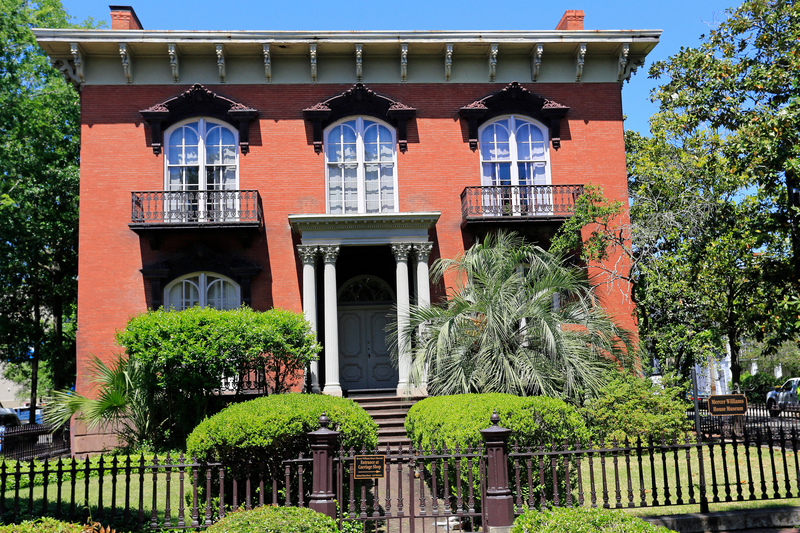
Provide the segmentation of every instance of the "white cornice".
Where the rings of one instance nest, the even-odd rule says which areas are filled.
[[[396,243],[428,242],[428,229],[434,227],[440,216],[440,212],[413,212],[409,213],[361,214],[354,215],[306,214],[293,214],[288,216],[289,222],[294,231],[301,236],[303,244],[321,245],[325,244],[352,245],[370,245]]]

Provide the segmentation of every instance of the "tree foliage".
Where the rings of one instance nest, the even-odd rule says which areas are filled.
[[[180,441],[199,421],[209,414],[210,400],[215,391],[219,390],[223,379],[229,379],[237,384],[237,391],[258,372],[265,376],[270,393],[288,392],[296,382],[298,375],[318,353],[320,346],[302,315],[281,309],[258,312],[245,308],[227,311],[196,307],[181,311],[160,310],[147,312],[131,319],[125,329],[118,332],[117,341],[125,350],[130,360],[149,370],[143,387],[162,398],[154,407],[166,438]]]
[[[50,65],[46,56],[36,43],[30,28],[37,27],[65,28],[72,25],[59,0],[0,0],[0,218],[3,222],[0,226],[0,357],[10,361],[32,363],[31,403],[36,404],[38,367],[40,360],[60,369],[55,376],[55,386],[61,387],[74,381],[74,328],[77,264],[79,129],[79,96]]]
[[[629,358],[628,333],[615,325],[594,295],[591,285],[582,272],[538,247],[526,244],[516,234],[500,233],[488,237],[455,259],[438,259],[432,267],[432,278],[436,283],[447,272],[453,272],[459,281],[442,304],[426,307],[412,307],[406,338],[416,338],[408,347],[412,357],[411,379],[420,384],[427,370],[427,391],[434,395],[480,392],[502,392],[519,395],[549,395],[579,401],[597,391],[604,382],[605,373],[611,366],[628,364]]]

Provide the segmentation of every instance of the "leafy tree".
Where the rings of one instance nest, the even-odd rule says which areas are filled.
[[[800,131],[797,126],[800,115],[800,4],[786,0],[747,0],[739,8],[728,9],[726,19],[704,36],[699,47],[683,49],[677,54],[652,66],[651,75],[665,81],[654,94],[666,118],[665,124],[671,131],[686,134],[706,130],[718,135],[719,149],[732,176],[736,176],[752,189],[758,208],[758,228],[763,235],[772,236],[761,246],[767,249],[772,260],[764,262],[762,281],[777,288],[771,316],[761,324],[775,346],[787,338],[793,338],[800,326],[800,185]]]
[[[264,376],[270,393],[288,392],[298,379],[298,375],[321,349],[303,315],[280,309],[257,312],[248,308],[226,311],[196,307],[181,311],[158,310],[145,313],[132,318],[124,330],[117,333],[117,341],[125,350],[131,362],[142,365],[147,371],[144,388],[162,399],[154,406],[157,424],[162,426],[163,439],[180,442],[197,423],[210,413],[210,398],[220,389],[223,378],[233,379],[240,388],[248,377],[259,373]]]
[[[31,364],[31,421],[38,393],[39,366],[42,361],[60,370],[53,377],[58,388],[74,381],[74,321],[76,301],[79,133],[79,100],[77,92],[63,80],[36,43],[31,31],[32,27],[71,27],[68,15],[58,0],[0,0],[0,218],[3,222],[0,226],[0,357],[13,362]]]
[[[432,277],[437,283],[449,271],[460,281],[450,292],[447,301],[439,305],[412,308],[406,338],[416,338],[409,348],[412,358],[411,381],[422,382],[426,369],[428,393],[435,395],[481,392],[502,392],[525,396],[539,394],[566,398],[577,401],[596,392],[604,383],[607,370],[617,365],[626,365],[629,360],[629,334],[614,324],[595,297],[591,285],[581,271],[567,265],[560,259],[535,246],[525,244],[518,235],[499,233],[472,247],[457,259],[439,259],[433,264]]]

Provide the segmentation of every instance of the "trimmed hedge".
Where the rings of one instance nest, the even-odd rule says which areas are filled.
[[[575,508],[554,508],[543,512],[529,511],[517,518],[512,526],[511,533],[613,533],[676,533],[664,527],[651,524],[639,518],[627,515],[621,511],[601,509]]]
[[[572,445],[578,441],[587,442],[590,434],[578,410],[561,400],[548,397],[519,397],[514,395],[498,393],[486,393],[431,397],[421,400],[410,409],[405,422],[407,433],[414,446],[428,450],[432,448],[438,451],[446,448],[451,451],[458,447],[462,450],[483,446],[483,439],[480,431],[491,426],[490,417],[496,409],[500,417],[499,425],[512,430],[509,445],[516,443],[522,447],[550,446],[554,443],[560,447],[565,441]],[[547,475],[543,487],[536,478],[533,487],[527,487],[527,479],[523,480],[523,492],[527,498],[530,490],[538,503],[542,490],[546,498],[553,498],[552,475]],[[449,472],[450,494],[457,493],[455,464],[451,459]],[[563,462],[559,461],[556,468],[560,483],[559,492],[565,494],[565,473]],[[478,466],[473,465],[473,488],[476,494],[480,493]],[[461,487],[465,487],[469,479],[469,470],[461,467]],[[576,487],[577,479],[576,468],[571,468],[571,484]],[[513,464],[509,458],[509,468]]]
[[[495,408],[500,416],[499,425],[512,430],[511,443],[516,442],[521,446],[549,445],[553,442],[560,444],[566,440],[573,445],[578,438],[585,443],[589,437],[589,432],[581,415],[575,408],[558,399],[547,397],[522,397],[499,393],[488,393],[431,397],[424,399],[412,406],[406,418],[405,425],[408,435],[414,445],[425,449],[446,447],[451,451],[457,444],[462,448],[480,446],[483,442],[480,431],[491,426],[490,417]]]
[[[64,522],[51,518],[45,517],[29,521],[25,521],[19,524],[4,525],[0,526],[0,533],[79,533],[92,530],[81,524]]]
[[[217,414],[201,422],[188,437],[186,446],[188,455],[203,460],[214,460],[227,462],[245,462],[254,458],[276,464],[285,459],[296,459],[301,452],[310,457],[310,448],[307,433],[319,429],[319,417],[324,411],[331,420],[329,428],[340,431],[340,441],[345,448],[373,450],[377,444],[377,425],[363,408],[350,399],[322,395],[302,394],[283,394],[269,396],[229,406]]]
[[[205,530],[209,533],[339,533],[335,520],[327,516],[307,508],[262,506],[251,510],[242,510],[225,515],[227,516]]]

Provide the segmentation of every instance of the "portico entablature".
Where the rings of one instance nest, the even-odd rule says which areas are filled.
[[[408,243],[424,243],[429,241],[428,230],[434,226],[440,217],[440,212],[413,212],[409,213],[362,214],[346,215],[312,214],[289,214],[289,221],[294,231],[300,235],[304,245],[319,245],[360,246]]]

